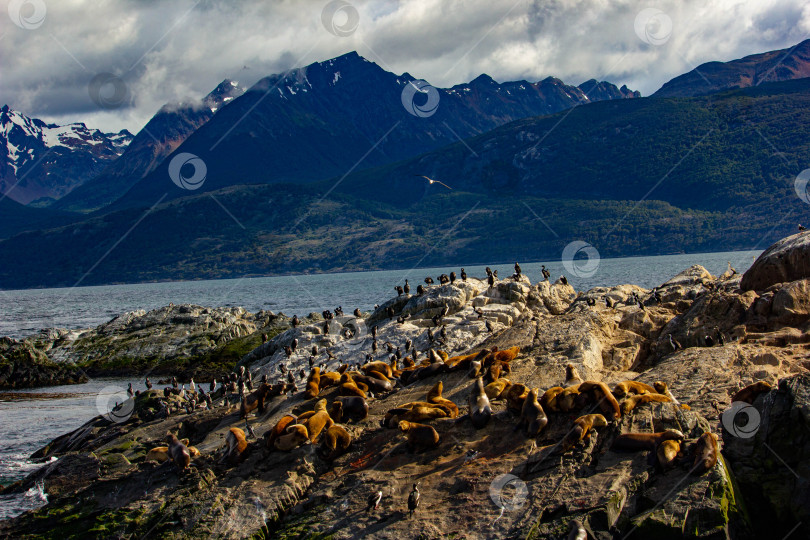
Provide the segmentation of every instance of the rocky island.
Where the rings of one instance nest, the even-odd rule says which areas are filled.
[[[301,318],[182,306],[123,316],[90,332],[3,345],[3,350],[23,350],[66,369],[142,376],[150,370],[185,380],[198,373],[220,378],[220,384],[158,385],[38,450],[33,457],[49,463],[2,492],[18,493],[42,484],[48,504],[0,524],[0,537],[321,538],[713,538],[806,537],[810,518],[810,337],[810,233],[803,232],[774,244],[742,276],[731,270],[718,277],[695,265],[650,291],[630,284],[576,292],[563,277],[532,284],[525,276],[444,279],[395,296],[370,313],[325,313]]]

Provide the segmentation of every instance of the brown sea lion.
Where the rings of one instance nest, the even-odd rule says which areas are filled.
[[[370,362],[362,366],[361,369],[366,375],[370,375],[372,371],[373,372],[378,372],[384,375],[388,380],[393,376],[392,369],[390,365],[384,362],[380,361],[373,361],[375,362]]]
[[[258,408],[259,415],[264,412],[264,404],[271,390],[271,386],[263,382],[257,390],[247,395],[243,396],[240,409],[240,418],[245,418],[254,410]]]
[[[329,410],[329,415],[332,420],[336,423],[340,423],[342,421],[343,413],[343,401],[334,400]]]
[[[443,385],[442,381],[438,381],[430,390],[427,395],[426,400],[430,403],[443,406],[451,411],[451,415],[450,418],[455,418],[458,416],[459,412],[458,406],[452,401],[447,399],[442,396],[443,389]]]
[[[432,407],[417,406],[408,409],[402,408],[395,408],[386,412],[383,422],[386,427],[393,428],[397,426],[400,421],[419,422],[443,418],[448,418],[449,414],[446,410],[439,407]]]
[[[375,371],[370,371],[371,375],[351,375],[356,384],[362,389],[361,385],[365,385],[366,389],[378,394],[391,391],[394,387],[393,382],[380,373]]]
[[[161,446],[150,449],[145,456],[145,461],[152,461],[161,463],[169,460],[168,446]]]
[[[507,408],[510,410],[519,414],[522,409],[523,403],[530,390],[527,386],[521,383],[514,383],[506,391]]]
[[[274,445],[275,449],[285,451],[290,451],[295,448],[306,442],[309,438],[306,426],[298,424],[287,425],[285,432],[274,440]]]
[[[669,397],[665,395],[656,393],[648,393],[650,394],[632,395],[626,398],[621,404],[621,412],[624,414],[628,414],[636,408],[640,404],[656,402],[662,402],[666,403],[671,401]]]
[[[566,366],[566,372],[564,386],[566,387],[575,385],[580,384],[584,382],[579,374],[577,369],[575,365],[569,362]]]
[[[321,441],[321,454],[327,460],[332,460],[347,451],[351,444],[352,438],[345,428],[339,425],[332,425],[325,431]]]
[[[579,388],[580,385],[572,385],[574,386],[567,387],[561,392],[556,395],[553,402],[553,405],[555,409],[561,412],[570,412],[577,408],[577,399],[580,393]]]
[[[505,398],[504,392],[510,387],[512,382],[505,378],[501,378],[488,384],[485,388],[485,392],[488,398],[492,401]]]
[[[407,442],[410,452],[420,451],[434,448],[439,445],[440,439],[438,432],[432,426],[406,421],[400,421],[398,427],[401,432],[407,434]]]
[[[673,429],[668,429],[664,431],[655,433],[630,433],[622,434],[616,437],[611,448],[612,450],[629,451],[636,451],[647,450],[654,451],[660,443],[668,440],[681,441],[684,439],[684,435],[681,431]]]
[[[759,394],[769,392],[772,388],[771,384],[766,381],[762,380],[754,383],[743,388],[734,394],[731,399],[734,402],[740,401],[752,404],[753,402]]]
[[[695,447],[695,456],[693,466],[692,474],[697,475],[701,475],[712,469],[717,463],[719,454],[718,437],[714,433],[706,432],[700,436]]]
[[[677,440],[664,440],[658,446],[656,453],[657,461],[662,470],[666,471],[671,469],[675,466],[680,450],[680,442]]]
[[[488,396],[485,391],[482,378],[478,377],[471,390],[468,401],[469,409],[469,416],[472,423],[476,429],[480,429],[486,426],[492,415],[492,411]]]
[[[637,394],[656,393],[656,389],[648,384],[638,381],[628,380],[620,382],[615,385],[612,393],[617,398],[621,398],[629,394]]]
[[[247,447],[247,443],[243,429],[232,427],[227,434],[226,439],[225,453],[221,461],[228,459],[233,465],[244,459]]]
[[[366,397],[366,392],[361,389],[358,384],[355,383],[352,377],[349,373],[343,373],[340,380],[340,396],[356,396],[364,398]]]
[[[358,421],[364,420],[368,415],[369,406],[364,398],[355,396],[340,396],[335,398],[335,401],[339,401],[343,404],[342,409],[343,418]]]
[[[168,445],[168,456],[181,471],[185,470],[189,465],[191,460],[191,456],[187,446],[177,439],[175,435],[170,432],[167,432],[166,441]]]
[[[558,387],[552,387],[545,391],[539,402],[544,409],[545,410],[555,411],[559,412],[559,410],[556,406],[556,396],[563,392],[565,389],[562,387],[556,386]]]
[[[318,396],[320,392],[320,368],[316,366],[311,369],[306,385],[305,396],[308,399],[312,399]]]
[[[274,441],[285,432],[288,426],[298,423],[297,417],[289,414],[284,416],[276,423],[274,427],[265,434],[265,440],[267,448],[274,449]]]
[[[515,429],[525,428],[528,437],[532,438],[537,436],[548,423],[548,419],[538,400],[538,389],[531,389],[524,400],[519,421]]]
[[[588,414],[575,419],[573,427],[564,438],[561,444],[563,454],[573,448],[579,441],[588,440],[590,436],[591,432],[594,428],[607,426],[607,420],[600,414]]]
[[[326,408],[327,403],[325,399],[320,399],[316,405],[314,413],[308,417],[304,423],[306,427],[309,436],[310,442],[315,443],[319,435],[323,429],[327,429],[334,423],[331,418]],[[299,417],[299,421],[301,421],[301,417]]]
[[[520,350],[519,346],[514,346],[507,349],[494,352],[494,359],[501,362],[506,363],[510,362],[516,358]]]
[[[621,418],[621,410],[618,402],[605,383],[597,381],[586,381],[579,385],[578,389],[580,393],[589,392],[591,393],[604,414],[613,419],[617,419]]]
[[[319,387],[322,389],[339,384],[341,378],[341,374],[337,372],[329,371],[331,372],[321,372],[319,375]]]

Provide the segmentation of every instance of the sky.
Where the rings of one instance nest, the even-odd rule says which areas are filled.
[[[248,86],[263,77],[354,51],[396,74],[407,72],[440,88],[466,82],[485,72],[499,82],[523,79],[533,82],[553,75],[572,85],[593,78],[627,86],[648,96],[670,79],[708,61],[726,61],[755,53],[788,48],[810,36],[810,3],[805,0],[672,0],[650,1],[610,0],[316,0],[0,0],[5,9],[0,14],[0,101],[29,116],[60,124],[80,121],[108,132],[126,128],[135,134],[164,103],[202,98],[226,77]]]

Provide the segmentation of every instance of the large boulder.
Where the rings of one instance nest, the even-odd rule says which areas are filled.
[[[744,290],[763,290],[777,283],[790,282],[810,277],[810,231],[805,231],[785,238],[777,242],[760,255],[751,267],[744,273],[740,286]]]

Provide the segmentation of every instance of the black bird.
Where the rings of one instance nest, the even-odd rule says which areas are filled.
[[[128,390],[127,388],[127,393],[130,398],[134,397],[134,391],[132,387],[132,383],[129,383]]]
[[[358,318],[362,317],[362,313],[360,309],[358,308],[356,308],[353,313],[353,315],[357,318]]]
[[[288,371],[287,374],[287,378],[288,382],[292,385],[295,385],[295,379],[293,375],[292,371]]]
[[[550,272],[546,269],[545,265],[541,265],[541,270],[544,280],[549,280],[550,276]]]
[[[294,338],[291,343],[291,347],[292,351],[295,351],[297,349],[299,342],[297,338]]]
[[[434,324],[434,326],[439,326],[441,318],[440,315],[436,315],[432,317],[432,321]]]
[[[493,287],[494,285],[494,277],[492,273],[488,274],[488,283],[489,287]]]
[[[493,332],[493,327],[490,321],[486,319],[485,324],[486,328],[488,332]]]
[[[712,347],[714,344],[714,340],[710,335],[706,335],[704,339],[705,339],[705,346],[708,347]]]
[[[401,324],[402,324],[410,318],[412,316],[409,314],[405,314],[407,315],[402,315],[397,318],[397,322]]]
[[[306,377],[306,373],[302,368],[299,373],[299,377],[302,379],[304,379]]]
[[[342,307],[343,306],[338,306],[334,311],[336,316],[343,316],[344,314]]]
[[[375,339],[377,335],[377,327],[376,325],[372,327],[372,335]]]
[[[396,347],[395,354],[396,359],[399,360],[401,359],[402,355],[400,348],[401,347]]]
[[[343,337],[346,339],[350,339],[354,336],[354,332],[348,326],[343,328],[342,333]]]
[[[428,285],[430,285],[434,284],[434,280],[430,277],[426,277],[424,280],[424,283]]]
[[[568,281],[566,277],[563,274],[560,278],[560,280],[564,285],[568,285]]]
[[[318,350],[317,345],[313,345],[311,351],[312,356],[317,356],[318,354]]]
[[[209,392],[213,392],[217,389],[216,388],[217,383],[216,378],[213,378],[209,386]]]
[[[490,267],[486,267],[485,270],[485,271],[487,275],[488,276],[492,275],[492,269],[491,271]]]
[[[295,328],[298,326],[299,322],[299,320],[297,314],[293,316],[291,323],[293,328]]]
[[[152,388],[152,384],[148,377],[147,377],[145,381],[145,386],[146,384],[147,389],[151,390]]]
[[[329,320],[325,321],[323,326],[324,328],[324,335],[329,334]]]
[[[406,352],[409,351],[412,345],[412,341],[410,338],[406,340],[405,346],[405,350]]]
[[[801,233],[801,231],[805,231],[806,229],[803,225],[799,224],[798,227],[798,229]]]
[[[456,274],[454,271],[450,273],[449,278],[451,284],[453,284],[455,282],[456,278]]]
[[[279,369],[282,374],[285,374],[287,371],[287,369],[285,365],[283,364],[279,364]]]
[[[405,281],[405,286],[404,284],[403,290],[405,294],[409,294],[410,292],[410,286],[407,278]]]
[[[394,349],[394,346],[389,342],[385,342],[385,345],[388,353],[393,353]]]
[[[384,493],[380,490],[371,494],[368,498],[368,504],[366,510],[367,513],[378,508]]]
[[[376,353],[378,349],[378,344],[376,338],[374,338],[372,342],[372,352]]]
[[[309,364],[310,369],[313,367],[314,363],[314,356],[309,356],[308,362]]]
[[[443,340],[444,340],[448,339],[447,338],[446,326],[444,325],[441,326],[440,335]]]
[[[443,285],[444,285],[450,282],[450,280],[449,276],[446,275],[448,274],[442,274],[439,276],[440,284]]]
[[[514,266],[515,272],[519,277],[521,274],[521,268],[518,263],[517,261]]]
[[[424,288],[421,284],[417,286],[417,295],[421,295],[420,296],[424,294]]]
[[[389,319],[393,319],[395,313],[393,308],[389,306],[386,310],[387,315]]]
[[[496,268],[492,273],[495,279],[496,278],[497,280],[498,276],[498,271]]]
[[[292,356],[293,352],[293,349],[289,346],[285,346],[284,349],[285,353],[288,358]]]
[[[404,290],[402,286],[396,286],[395,289],[399,297],[400,296],[404,293]]]
[[[248,391],[252,391],[253,389],[252,376],[250,372],[248,372],[247,375],[246,380],[246,384]]]
[[[417,508],[419,504],[420,498],[420,493],[418,489],[417,484],[413,484],[413,489],[409,495],[408,502],[409,516],[412,516],[414,512]]]
[[[466,283],[467,278],[467,274],[464,268],[461,268],[461,272],[460,274],[462,281],[465,281]]]

